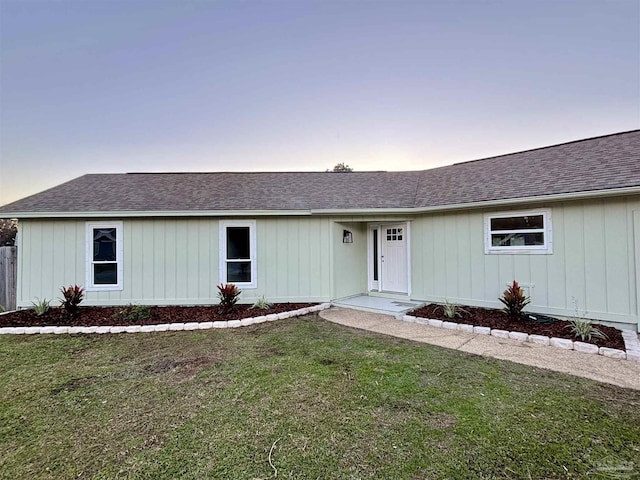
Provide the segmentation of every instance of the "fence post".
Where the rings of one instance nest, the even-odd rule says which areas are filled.
[[[7,311],[16,309],[17,273],[17,247],[13,246],[0,247],[0,305]]]

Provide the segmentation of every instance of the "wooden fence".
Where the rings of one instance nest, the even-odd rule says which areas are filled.
[[[17,268],[17,247],[13,246],[0,247],[0,305],[6,310],[14,310],[16,306]]]

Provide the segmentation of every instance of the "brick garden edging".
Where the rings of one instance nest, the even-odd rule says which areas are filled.
[[[323,303],[314,306],[281,313],[235,320],[208,322],[173,323],[152,325],[104,326],[79,327],[61,326],[19,327],[0,327],[0,335],[5,334],[84,334],[95,333],[99,334],[112,333],[144,333],[169,331],[202,330],[220,328],[235,328],[300,316],[330,308],[330,303]]]
[[[631,331],[621,331],[625,344],[626,351],[604,347],[599,347],[593,344],[567,339],[525,333],[514,331],[509,331],[465,324],[459,324],[455,322],[431,319],[409,315],[397,315],[397,319],[412,323],[427,325],[438,328],[442,328],[472,333],[494,336],[500,338],[510,339],[569,350],[590,354],[597,354],[616,359],[625,359],[633,362],[640,363],[640,342],[636,333]]]

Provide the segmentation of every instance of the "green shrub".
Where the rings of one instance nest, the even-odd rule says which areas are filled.
[[[272,307],[274,305],[273,304],[269,302],[262,296],[261,298],[257,299],[254,303],[251,308],[254,309],[266,310]]]
[[[593,324],[589,319],[585,318],[586,312],[581,316],[579,312],[577,299],[573,298],[575,314],[569,321],[570,325],[567,325],[574,337],[581,339],[579,340],[589,342],[593,338],[607,339],[606,334],[596,327]]]
[[[570,324],[566,328],[570,328],[572,333],[576,338],[580,338],[580,340],[589,342],[593,338],[607,339],[606,334],[592,324],[590,320],[580,317],[574,317],[569,320]]]
[[[63,287],[61,290],[64,298],[61,300],[61,304],[64,309],[68,314],[73,315],[77,313],[79,309],[79,306],[82,301],[84,297],[84,289],[77,285],[73,285],[75,286]]]
[[[443,312],[444,316],[450,319],[458,318],[462,317],[462,313],[469,313],[464,308],[458,305],[449,302],[445,300],[443,304],[437,306],[435,310],[440,310]]]
[[[141,323],[149,319],[151,315],[151,310],[149,306],[141,305],[129,304],[118,311],[111,317],[115,320],[124,320],[130,323]]]
[[[0,313],[4,312],[5,310],[5,309],[1,304],[0,306]]]
[[[524,307],[530,303],[530,298],[525,296],[523,289],[519,285],[515,279],[512,284],[504,291],[502,296],[498,300],[505,305],[504,310],[512,319],[520,319]]]
[[[48,311],[50,307],[50,301],[45,298],[41,300],[40,299],[36,297],[36,301],[32,302],[32,307],[37,316],[41,316],[48,312]]]
[[[237,288],[234,284],[229,284],[223,285],[221,284],[217,286],[218,291],[219,305],[219,310],[221,314],[225,314],[232,313],[238,300],[241,293],[241,290]]]

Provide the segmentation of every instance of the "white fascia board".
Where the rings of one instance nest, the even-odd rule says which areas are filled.
[[[403,215],[419,213],[415,207],[406,207],[404,208],[359,208],[351,209],[347,208],[343,209],[312,209],[310,212],[311,215],[344,215],[348,216],[353,215],[364,215],[368,214],[381,215]]]
[[[243,217],[266,216],[308,216],[312,213],[308,210],[201,210],[186,210],[184,211],[97,211],[75,212],[14,212],[0,213],[0,218],[14,218],[23,219],[46,218],[129,218],[152,217]]]
[[[435,211],[439,211],[476,208],[495,207],[511,205],[554,202],[576,200],[614,196],[620,196],[636,194],[640,194],[640,186],[615,189],[591,191],[586,191],[527,197],[494,200],[482,202],[478,202],[441,206],[416,208],[416,213]]]

